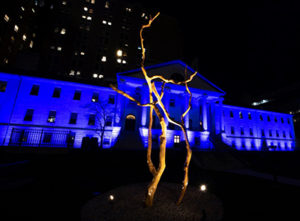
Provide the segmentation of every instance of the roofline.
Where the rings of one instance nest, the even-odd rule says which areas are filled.
[[[161,67],[170,65],[175,64],[179,64],[184,67],[185,67],[190,71],[194,73],[196,71],[189,66],[184,63],[183,61],[179,60],[174,60],[172,61],[166,62],[153,65],[147,66],[145,68],[146,70],[150,69],[159,68]],[[221,92],[224,96],[226,93],[226,92],[220,88],[203,76],[198,72],[197,72],[197,76],[199,77],[207,83],[211,85]],[[135,69],[123,72],[118,72],[117,75],[118,76],[120,75],[133,73],[142,71],[142,69],[140,68],[136,68],[138,69]]]

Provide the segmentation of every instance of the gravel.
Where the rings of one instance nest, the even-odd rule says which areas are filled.
[[[160,183],[155,196],[153,206],[150,208],[146,208],[143,203],[145,196],[147,185],[146,183],[139,183],[126,186],[122,186],[105,193],[99,195],[89,201],[82,207],[81,214],[81,220],[84,221],[132,221],[136,220],[145,221],[191,221],[195,220],[199,221],[214,221],[221,220],[223,216],[223,206],[221,201],[214,194],[207,192],[201,192],[198,188],[189,186],[187,189],[183,202],[179,206],[175,205],[180,193],[180,185],[171,183]]]

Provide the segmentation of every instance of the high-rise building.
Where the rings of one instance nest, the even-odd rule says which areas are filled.
[[[38,1],[28,0],[23,1],[19,0],[14,0],[1,3],[0,14],[0,66],[2,70],[15,71],[17,66],[26,66],[25,64],[29,61],[30,65],[27,65],[26,69],[31,70],[29,67],[37,66],[37,60],[33,59],[33,52],[36,45],[36,37],[38,29],[37,22],[39,6],[40,6]],[[25,54],[26,60],[23,60],[23,65],[20,58],[20,57],[24,57]]]
[[[37,15],[32,22],[27,24],[35,24],[37,31],[36,35],[37,41],[37,45],[35,51],[28,53],[17,53],[16,59],[10,67],[21,72],[28,72],[52,78],[66,78],[77,81],[109,82],[115,80],[115,73],[126,70],[139,67],[141,60],[141,51],[139,35],[140,28],[147,23],[151,15],[155,15],[155,12],[150,9],[144,9],[140,3],[130,3],[118,0],[48,0],[43,1],[35,0],[27,0],[37,7]],[[177,20],[166,15],[160,15],[159,19],[153,25],[150,31],[145,31],[145,44],[147,59],[147,64],[152,64],[182,58],[183,49],[181,34]],[[1,66],[6,66],[6,63],[2,61]],[[4,16],[2,23],[7,23]],[[5,69],[7,71],[13,71]]]

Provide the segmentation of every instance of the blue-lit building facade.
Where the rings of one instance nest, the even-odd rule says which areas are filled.
[[[0,73],[0,142],[2,146],[18,146],[59,147],[80,148],[85,137],[95,137],[100,141],[101,124],[105,131],[103,138],[103,148],[126,147],[133,145],[140,145],[139,149],[147,146],[149,111],[148,107],[141,107],[114,91],[109,87],[103,87],[78,83],[3,73]],[[201,75],[197,75],[189,85],[192,95],[192,108],[185,118],[185,124],[188,131],[188,137],[192,147],[199,150],[214,149],[214,139],[219,139],[226,144],[238,150],[258,151],[270,147],[277,151],[295,150],[295,135],[293,125],[292,115],[227,105],[223,104],[226,93]],[[140,69],[117,74],[117,80],[118,88],[124,91],[143,103],[147,103],[149,98],[148,88]],[[179,85],[165,84],[163,101],[171,117],[176,120],[180,120],[180,116],[188,106],[189,96],[184,87]],[[195,72],[179,60],[147,67],[149,75],[159,74],[169,79],[182,80],[186,67],[188,75]],[[168,127],[167,136],[167,148],[178,148],[184,139],[181,130],[172,124],[167,123]],[[158,146],[160,131],[158,119],[154,116],[153,135],[153,146]],[[158,89],[161,82],[156,82]],[[94,108],[100,104],[101,108]]]

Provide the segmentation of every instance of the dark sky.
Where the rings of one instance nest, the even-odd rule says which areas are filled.
[[[243,1],[193,1],[189,0],[181,1],[168,1],[157,0],[149,1],[143,0],[144,6],[155,8],[163,13],[171,15],[177,18],[180,23],[184,33],[185,45],[185,61],[189,64],[194,63],[195,59],[198,59],[198,71],[207,78],[227,92],[225,103],[237,104],[241,105],[246,104],[256,96],[266,92],[270,92],[289,85],[295,82],[300,70],[300,1],[277,0]]]

